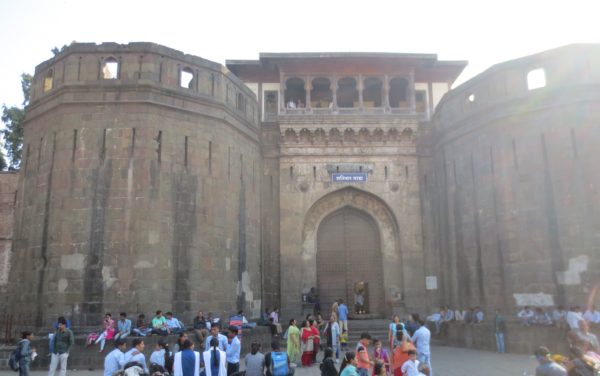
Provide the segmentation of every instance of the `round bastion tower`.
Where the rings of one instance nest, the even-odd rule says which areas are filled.
[[[189,320],[197,308],[220,313],[243,309],[258,315],[261,300],[260,279],[259,173],[261,166],[257,104],[255,95],[222,65],[152,43],[100,44],[74,43],[58,55],[36,67],[27,117],[24,126],[24,149],[19,181],[8,297],[14,326],[48,326],[60,315],[68,315],[76,326],[98,325],[104,312],[150,313],[158,309],[175,311],[182,319]]]

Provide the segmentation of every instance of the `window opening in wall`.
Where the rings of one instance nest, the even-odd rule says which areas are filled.
[[[359,107],[359,96],[357,88],[357,83],[355,79],[351,77],[345,77],[338,80],[337,101],[338,107],[343,108],[355,108]]]
[[[159,131],[157,137],[156,142],[157,140],[157,155],[158,163],[160,166],[161,162],[162,144],[162,131]]]
[[[388,168],[386,165],[384,168],[384,176],[386,180],[388,177]]]
[[[112,57],[107,57],[109,58],[104,59],[102,66],[102,78],[105,79],[117,79],[118,77],[119,64],[117,60],[118,59],[116,59]]]
[[[426,112],[427,106],[426,95],[426,91],[424,90],[416,90],[415,93],[416,111],[421,113]]]
[[[318,77],[311,80],[312,85],[312,89],[310,93],[310,97],[311,101],[310,106],[313,108],[328,108],[332,107],[333,103],[333,93],[331,89],[331,83],[329,79],[322,77]]]
[[[545,69],[539,68],[529,71],[527,75],[527,84],[528,90],[531,90],[546,87],[546,82]]]
[[[185,136],[184,153],[184,166],[187,167],[188,165],[188,136]]]
[[[339,166],[336,166],[336,172],[339,173]]]
[[[316,166],[313,166],[313,178],[316,179]]]
[[[77,147],[77,141],[78,131],[76,128],[73,133],[73,141],[72,158],[72,162],[76,161],[75,160]]]
[[[212,141],[209,141],[208,150],[208,166],[209,174],[212,174]]]
[[[392,108],[407,108],[411,105],[408,100],[408,80],[402,77],[396,77],[391,80],[389,86],[390,86],[389,95],[389,103]]]
[[[405,175],[408,179],[409,175],[409,167],[407,166],[405,166]]]
[[[277,115],[278,111],[278,92],[276,91],[265,91],[265,104],[264,102],[265,110],[266,120],[270,119],[275,115]]]
[[[290,166],[289,171],[291,180],[292,178],[293,180],[293,166]]]
[[[236,104],[236,108],[241,111],[244,111],[244,97],[242,93],[238,93],[237,95]]]
[[[302,108],[306,106],[304,102],[306,98],[305,82],[302,79],[294,77],[287,80],[285,84],[286,88],[284,94],[286,108]]]
[[[373,107],[382,107],[382,82],[380,79],[373,77],[369,77],[364,80],[363,99],[364,107],[368,108]]]
[[[53,69],[49,69],[46,74],[45,78],[44,79],[44,84],[43,91],[45,92],[51,90],[53,86]]]
[[[188,67],[186,67],[181,70],[180,77],[180,86],[186,88],[192,88],[193,81],[194,77],[194,74],[192,69]]]

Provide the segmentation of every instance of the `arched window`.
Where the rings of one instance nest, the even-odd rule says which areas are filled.
[[[180,75],[180,86],[186,88],[192,88],[192,85],[194,77],[194,73],[192,69],[188,67],[186,67],[181,70]]]
[[[44,84],[43,91],[45,92],[51,90],[53,86],[53,69],[49,69],[46,74],[44,80]]]
[[[365,79],[364,84],[363,95],[364,107],[382,107],[382,82],[380,79],[373,77],[369,77]]]
[[[310,95],[311,103],[311,107],[316,108],[328,108],[333,100],[333,93],[331,89],[331,83],[329,79],[321,77],[312,79],[312,89]]]
[[[101,73],[102,71],[102,78],[105,79],[118,79],[119,68],[119,64],[117,60],[113,57],[109,57],[103,60],[102,68]]]
[[[286,87],[284,95],[286,108],[296,108],[305,106],[304,102],[306,97],[305,84],[304,80],[295,77],[287,80],[286,83]]]
[[[344,77],[338,81],[337,100],[338,107],[347,108],[358,107],[358,99],[359,97],[357,87],[357,83],[355,79],[351,77]]]
[[[407,91],[408,87],[408,81],[404,78],[400,77],[396,77],[390,81],[389,101],[391,108],[408,108],[409,106]]]

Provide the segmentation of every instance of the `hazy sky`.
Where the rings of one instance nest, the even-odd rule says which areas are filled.
[[[0,103],[11,105],[21,103],[20,72],[33,72],[36,65],[52,56],[50,49],[74,41],[99,43],[105,41],[124,43],[135,41],[154,42],[211,60],[222,63],[227,59],[257,59],[260,52],[360,51],[435,53],[443,60],[469,60],[469,65],[457,82],[463,82],[496,63],[572,43],[600,43],[599,3],[594,0],[547,1],[528,0],[480,1],[374,0],[365,1],[339,0],[228,0],[164,1],[96,0],[0,0],[0,30],[3,52],[0,62]]]

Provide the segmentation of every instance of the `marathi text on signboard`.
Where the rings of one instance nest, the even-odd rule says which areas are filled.
[[[367,182],[367,173],[333,173],[331,174],[332,182],[337,183],[362,183]]]

